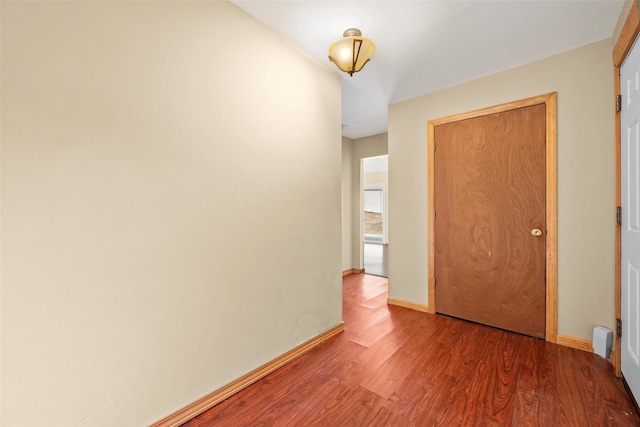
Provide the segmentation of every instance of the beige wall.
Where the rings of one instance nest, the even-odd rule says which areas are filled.
[[[427,304],[427,124],[429,120],[547,93],[557,91],[558,185],[559,333],[590,340],[594,325],[614,326],[614,129],[612,95],[613,82],[611,52],[611,39],[600,42],[510,70],[390,106],[389,122],[390,237],[394,247],[390,254],[390,297]]]
[[[342,223],[342,270],[345,271],[353,268],[352,218],[352,171],[352,149],[353,141],[343,136],[342,139],[342,189],[341,193],[342,199],[342,213],[341,217]]]
[[[142,426],[171,413],[341,322],[341,220],[340,77],[228,2],[2,2],[2,399],[1,426]]]
[[[361,197],[362,181],[361,160],[364,158],[388,154],[387,147],[387,141],[388,135],[384,133],[354,140],[352,142],[352,183],[351,212],[352,234],[352,268],[363,268],[363,253],[361,210],[362,202]]]

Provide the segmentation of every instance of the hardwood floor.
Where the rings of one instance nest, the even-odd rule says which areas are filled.
[[[343,299],[344,332],[185,424],[189,426],[294,426],[314,425],[331,426],[608,426],[640,426],[640,420],[621,381],[615,378],[608,361],[593,354],[548,343],[542,340],[442,316],[387,305],[387,279],[363,274],[344,276]]]

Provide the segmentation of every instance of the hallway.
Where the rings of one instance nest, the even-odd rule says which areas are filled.
[[[332,426],[347,425],[370,426],[517,426],[523,425],[538,426],[566,425],[571,426],[639,426],[640,420],[620,380],[615,378],[608,361],[594,354],[549,343],[542,340],[451,318],[387,305],[387,279],[363,274],[353,274],[343,278],[343,312],[345,331],[287,365],[185,424],[189,426],[300,426],[313,425]]]

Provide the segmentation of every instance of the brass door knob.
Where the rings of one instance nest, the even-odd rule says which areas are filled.
[[[543,234],[542,230],[536,228],[531,230],[531,235],[535,237],[539,237]]]

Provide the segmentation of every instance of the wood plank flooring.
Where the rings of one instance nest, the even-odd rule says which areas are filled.
[[[442,316],[387,305],[387,279],[363,274],[355,274],[343,278],[343,304],[344,332],[185,424],[190,427],[205,426],[574,426],[640,426],[640,419],[621,381],[615,378],[608,361],[593,354],[548,343],[542,340]]]

